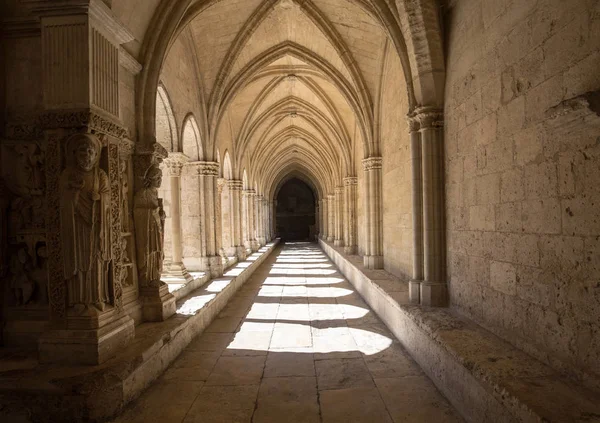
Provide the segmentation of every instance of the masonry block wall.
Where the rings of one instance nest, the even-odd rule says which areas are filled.
[[[592,96],[570,100],[600,88],[600,2],[585,0],[485,0],[481,1],[457,0],[449,2],[444,12],[447,36],[446,133],[447,210],[450,290],[452,305],[504,338],[546,362],[591,385],[599,386],[600,372],[600,216],[600,130],[597,110],[585,108]]]

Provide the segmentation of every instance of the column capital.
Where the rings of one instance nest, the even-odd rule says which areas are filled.
[[[163,161],[170,176],[176,177],[180,177],[182,173],[182,170],[184,166],[189,160],[187,156],[182,153],[177,152],[173,153],[170,153]]]
[[[243,190],[243,195],[247,197],[251,197],[256,195],[256,191],[253,189],[245,189],[247,190]]]
[[[194,161],[192,162],[188,162],[187,165],[188,166],[194,167],[198,175],[218,177],[219,171],[220,166],[218,162]]]
[[[336,195],[340,195],[342,194],[344,190],[344,186],[343,185],[335,187],[335,193]]]
[[[369,171],[379,169],[383,168],[382,167],[382,157],[369,157],[362,160],[363,168],[365,171]]]
[[[334,201],[335,199],[335,193],[331,193],[333,194],[328,194],[329,201]]]
[[[239,191],[243,190],[243,182],[240,180],[227,180],[227,185],[229,189],[230,190],[235,191]]]
[[[437,108],[428,106],[416,108],[413,112],[409,114],[409,124],[410,126],[410,121],[414,121],[419,130],[437,128],[442,128],[444,125],[444,114],[442,109]],[[411,131],[413,128],[411,125]]]
[[[357,185],[358,183],[358,178],[356,177],[351,176],[343,179],[344,185],[344,186],[348,186]]]

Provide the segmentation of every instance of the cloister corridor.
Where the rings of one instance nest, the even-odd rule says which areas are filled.
[[[113,423],[151,422],[274,422],[372,423],[395,422],[456,422],[463,421],[403,348],[316,244],[294,242],[277,246],[269,258],[260,266],[202,335],[196,337],[159,379]]]

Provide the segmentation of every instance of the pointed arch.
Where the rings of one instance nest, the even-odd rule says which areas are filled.
[[[192,113],[189,113],[184,120],[182,134],[181,138],[182,142],[181,151],[193,161],[198,161],[204,159],[201,134],[196,120]]]
[[[155,130],[156,138],[157,142],[171,152],[178,150],[178,132],[171,101],[170,100],[166,89],[161,81],[158,86],[156,91]]]
[[[233,170],[230,156],[228,151],[226,151],[224,156],[223,163],[223,167],[222,165],[223,170],[222,177],[223,177],[228,180],[232,180],[233,178]]]

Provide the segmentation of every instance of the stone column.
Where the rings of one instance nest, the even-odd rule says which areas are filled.
[[[409,299],[412,304],[420,304],[420,291],[423,280],[423,205],[422,152],[421,135],[419,131],[419,121],[412,114],[408,117],[411,145],[412,191],[413,244],[413,263],[412,278],[409,282]]]
[[[181,153],[171,153],[164,161],[170,177],[171,191],[171,229],[172,251],[172,260],[169,264],[167,269],[163,269],[163,272],[171,276],[182,278],[189,282],[193,279],[184,265],[183,260],[183,246],[181,216],[181,176],[183,167],[188,160],[187,156]]]
[[[366,226],[366,244],[364,260],[364,267],[371,269],[379,269],[383,268],[382,218],[382,157],[369,157],[362,161],[365,174],[365,187],[366,191],[365,196]]]
[[[328,197],[328,231],[327,242],[335,242],[335,216],[336,208],[335,195],[331,193]]]
[[[73,2],[28,1],[23,3],[31,9],[31,15],[39,19],[39,44],[41,51],[38,77],[43,87],[43,108],[39,116],[39,122],[43,131],[45,160],[44,166],[45,186],[45,194],[43,210],[34,212],[43,215],[40,225],[44,226],[48,272],[47,288],[52,329],[40,336],[38,344],[40,361],[97,365],[109,359],[134,340],[134,320],[123,311],[124,244],[128,241],[122,235],[122,206],[123,184],[119,161],[121,144],[127,133],[120,118],[119,73],[120,45],[131,41],[135,38],[114,16],[103,1],[81,0],[74,9]],[[88,211],[78,208],[79,194],[88,198]],[[83,164],[74,159],[79,155],[87,155],[87,163]],[[81,261],[90,262],[87,269],[81,269]],[[154,196],[154,212],[160,207]],[[160,263],[152,269],[158,274]],[[68,183],[74,180],[79,182],[74,186]],[[157,248],[156,255],[163,253]]]
[[[423,281],[420,285],[420,304],[430,306],[446,306],[447,296],[445,252],[444,177],[443,122],[443,112],[439,109],[424,107],[415,110],[414,115],[419,124],[422,152],[422,184],[423,262]]]
[[[322,204],[322,210],[321,214],[322,216],[321,239],[325,241],[327,240],[328,236],[328,229],[329,227],[328,222],[329,212],[328,207],[329,209],[328,198],[326,197],[321,200]]]
[[[220,234],[217,238],[217,249],[218,255],[222,257],[222,261],[227,262],[228,259],[223,247],[223,241],[222,237],[223,233],[222,220],[222,196],[227,180],[223,178],[217,178],[217,194],[215,198],[216,202],[216,233]]]
[[[264,197],[261,195],[256,195],[256,220],[257,230],[256,228],[257,236],[257,241],[261,247],[266,245],[266,239],[264,229]]]
[[[242,214],[241,210],[242,204],[242,196],[243,182],[240,180],[228,180],[228,185],[230,196],[230,210],[232,234],[232,242],[234,249],[233,253],[236,255],[239,261],[245,260],[246,256],[246,252],[243,244],[242,235]]]
[[[350,255],[356,254],[357,246],[357,232],[356,209],[356,201],[358,177],[346,177],[344,180],[344,208],[345,212],[344,221],[344,239],[345,243],[344,252]]]
[[[336,216],[335,227],[335,238],[334,245],[339,247],[344,246],[344,203],[343,199],[344,195],[344,186],[339,186],[335,188],[335,196],[336,208],[335,212]]]
[[[220,241],[221,235],[219,221],[221,216],[217,214],[217,205],[218,188],[217,183],[219,166],[219,162],[212,162],[200,161],[194,162],[198,175],[201,200],[200,202],[202,221],[202,247],[201,268],[213,278],[220,277],[223,273],[223,268],[222,259],[220,255]]]
[[[246,203],[247,233],[247,237],[245,241],[245,247],[253,252],[258,250],[258,244],[256,240],[255,231],[255,207],[254,202],[256,194],[254,190],[250,189],[243,192]]]
[[[271,240],[275,238],[276,234],[276,216],[277,200],[273,200],[270,204],[271,204],[271,208],[270,206],[271,212]]]

